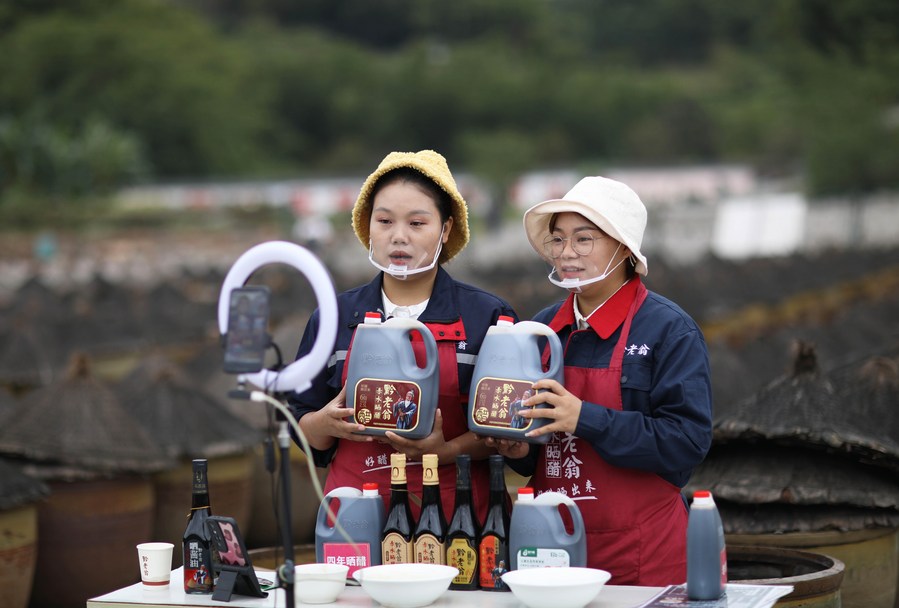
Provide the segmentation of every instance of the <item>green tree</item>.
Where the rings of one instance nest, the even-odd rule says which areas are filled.
[[[102,116],[111,126],[136,134],[144,145],[152,169],[162,176],[248,173],[264,163],[267,156],[256,140],[265,122],[264,87],[255,86],[247,59],[196,15],[169,4],[146,0],[125,0],[80,10],[58,10],[23,20],[11,33],[0,40],[0,114],[24,116],[38,99],[48,116],[61,128],[78,128],[88,116]]]

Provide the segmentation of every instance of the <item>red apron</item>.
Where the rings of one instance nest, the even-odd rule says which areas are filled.
[[[586,441],[569,434],[556,433],[540,453],[535,474],[530,482],[538,493],[545,491],[560,491],[576,501],[584,519],[587,536],[588,566],[609,571],[612,575],[610,584],[656,586],[683,583],[686,579],[686,537],[687,511],[678,488],[653,473],[609,465]],[[622,361],[633,317],[647,296],[647,289],[640,283],[607,369],[564,367],[565,388],[586,402],[583,407],[607,407],[620,411],[622,407],[621,391]]]
[[[379,491],[385,502],[385,507],[389,507],[390,487],[390,455],[395,450],[388,444],[377,441],[369,442],[340,441],[331,463],[325,486],[325,493],[337,487],[349,486],[361,489],[363,483],[374,482],[379,483]],[[461,319],[452,324],[425,324],[434,336],[437,343],[439,378],[438,407],[442,415],[442,429],[444,438],[448,441],[468,431],[465,407],[468,395],[460,396],[456,351],[457,342],[466,339],[464,326]],[[486,461],[471,461],[472,496],[476,511],[482,522],[486,516],[489,497],[489,469]],[[448,522],[452,517],[455,498],[456,463],[440,464],[438,471],[444,514]],[[420,462],[407,463],[407,485],[410,495],[410,505],[415,519],[419,517],[422,492],[422,470]],[[414,331],[412,335],[413,349],[420,364],[424,355],[424,344],[420,336]],[[346,383],[348,364],[352,349],[351,341],[342,375],[342,384]]]

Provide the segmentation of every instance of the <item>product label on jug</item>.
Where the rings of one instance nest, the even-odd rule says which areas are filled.
[[[473,418],[475,423],[480,426],[508,429],[513,429],[525,431],[530,427],[533,421],[518,415],[523,408],[522,403],[533,395],[532,382],[490,377],[484,377],[477,383],[473,413]]]
[[[440,543],[436,537],[430,534],[424,534],[414,544],[415,563],[424,563],[445,565],[444,545]]]
[[[501,577],[508,569],[509,564],[505,558],[501,540],[497,537],[492,535],[482,537],[479,547],[479,587],[501,590],[508,589]]]
[[[467,585],[472,583],[475,579],[477,568],[477,554],[475,548],[470,542],[463,538],[454,538],[447,548],[447,564],[455,567],[459,570],[459,574],[452,580],[453,584],[462,585]]]
[[[346,565],[350,568],[346,577],[351,577],[356,570],[367,567],[372,565],[371,556],[371,549],[368,543],[356,543],[355,545],[346,543],[322,543],[322,549],[323,559],[324,563]]]
[[[402,432],[414,430],[418,424],[421,392],[419,385],[413,382],[368,378],[362,378],[356,383],[354,391],[354,421],[370,428],[389,430]]]
[[[570,563],[569,553],[566,550],[534,547],[523,547],[519,549],[517,556],[517,569],[544,567],[569,567]]]
[[[391,532],[385,536],[382,542],[382,564],[388,564],[413,563],[413,551],[412,542],[404,540],[403,536],[395,532]]]

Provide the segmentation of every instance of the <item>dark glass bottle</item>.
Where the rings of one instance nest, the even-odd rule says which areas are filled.
[[[193,459],[192,502],[187,524],[183,537],[184,591],[188,594],[210,594],[213,590],[213,582],[212,543],[205,523],[212,514],[208,489],[207,468],[207,459]]]
[[[447,524],[442,508],[438,472],[438,458],[436,454],[424,454],[422,460],[423,471],[422,475],[423,483],[421,512],[414,536],[414,559],[416,563],[445,564],[445,544]]]
[[[401,453],[392,453],[391,458],[391,493],[390,504],[385,523],[381,536],[382,564],[413,563],[413,536],[415,529],[415,524],[409,503],[406,474],[406,455]]]
[[[447,530],[446,543],[447,564],[458,569],[459,573],[450,583],[450,589],[459,590],[477,590],[479,585],[478,572],[478,535],[479,523],[473,507],[470,471],[471,457],[463,454],[456,457],[457,473],[454,512]]]
[[[479,550],[479,584],[481,589],[487,591],[510,591],[500,576],[509,569],[509,544],[510,512],[508,494],[505,483],[504,460],[501,455],[491,455],[489,459],[490,473],[490,495],[487,515],[480,533]]]

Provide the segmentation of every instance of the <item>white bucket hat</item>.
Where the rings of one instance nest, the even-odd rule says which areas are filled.
[[[525,212],[523,220],[525,230],[531,245],[543,257],[543,241],[549,234],[550,221],[554,214],[565,212],[573,212],[581,215],[628,248],[637,261],[635,271],[645,276],[648,272],[646,257],[639,251],[647,221],[647,210],[637,194],[629,187],[621,182],[598,176],[584,178],[560,199],[547,200],[533,206]]]

